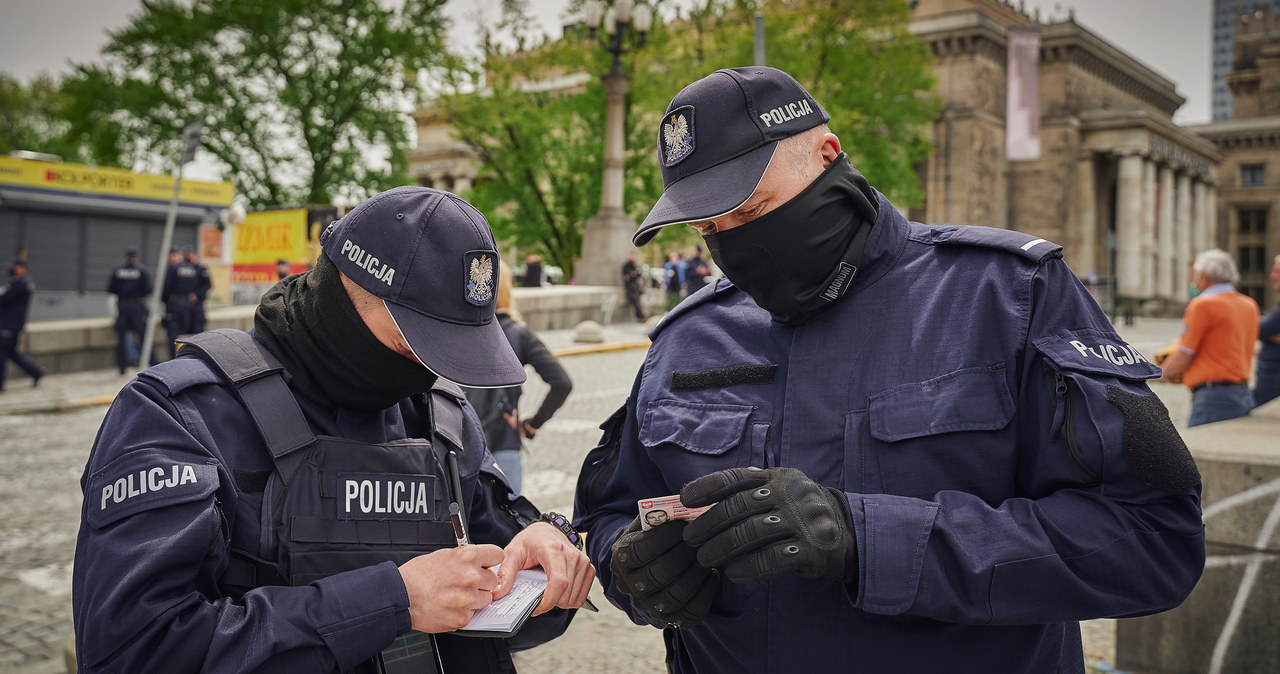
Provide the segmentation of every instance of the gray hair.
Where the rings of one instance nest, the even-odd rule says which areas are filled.
[[[775,158],[779,163],[780,167],[811,180],[816,176],[809,175],[808,164],[810,149],[814,137],[830,132],[827,124],[821,124],[810,129],[803,131],[781,140],[775,152]]]
[[[1237,283],[1239,276],[1236,264],[1229,254],[1222,250],[1216,248],[1199,253],[1196,258],[1193,265],[1193,270],[1205,274],[1216,283]]]

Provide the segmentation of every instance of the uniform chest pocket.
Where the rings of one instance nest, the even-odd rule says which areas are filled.
[[[933,378],[901,385],[870,397],[867,410],[848,415],[846,433],[846,476],[860,475],[859,490],[931,499],[939,490],[960,489],[981,495],[1003,480],[992,473],[999,466],[1012,465],[1006,459],[1014,443],[1000,441],[996,436],[1007,433],[1016,408],[1006,380],[1006,365],[996,364],[961,369]]]
[[[656,400],[649,404],[641,423],[639,439],[668,478],[669,485],[677,489],[688,481],[716,470],[751,464],[753,452],[746,439],[746,430],[753,408],[747,405],[696,403],[672,400]]]

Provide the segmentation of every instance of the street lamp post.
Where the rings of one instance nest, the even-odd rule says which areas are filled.
[[[633,4],[631,0],[615,0],[608,6],[598,0],[588,0],[584,5],[585,20],[593,39],[603,19],[604,29],[601,44],[613,57],[611,70],[602,77],[607,100],[605,128],[603,184],[600,212],[588,221],[584,232],[581,256],[575,271],[577,282],[584,285],[622,285],[621,268],[632,246],[631,238],[636,226],[623,210],[625,137],[624,124],[624,100],[630,79],[623,72],[620,56],[643,45],[652,22],[652,10],[647,4]]]

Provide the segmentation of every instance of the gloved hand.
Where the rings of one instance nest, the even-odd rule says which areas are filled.
[[[685,543],[683,535],[687,521],[671,521],[643,532],[638,517],[613,544],[610,567],[621,589],[631,597],[636,606],[672,626],[686,628],[700,623],[706,616],[718,587],[718,572],[699,564],[694,549]]]
[[[690,508],[719,503],[690,523],[684,532],[685,542],[698,548],[698,562],[705,567],[724,565],[728,579],[741,583],[760,581],[791,573],[810,578],[824,577],[850,584],[857,583],[859,570],[856,538],[847,499],[843,492],[821,486],[800,471],[792,468],[733,468],[712,473],[686,484],[680,494],[682,503]]]

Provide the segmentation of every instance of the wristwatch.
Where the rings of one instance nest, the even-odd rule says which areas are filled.
[[[579,550],[583,550],[584,547],[582,535],[574,529],[569,519],[564,515],[554,512],[546,512],[540,516],[539,521],[547,522],[555,526],[568,537],[569,541],[576,546]]]

